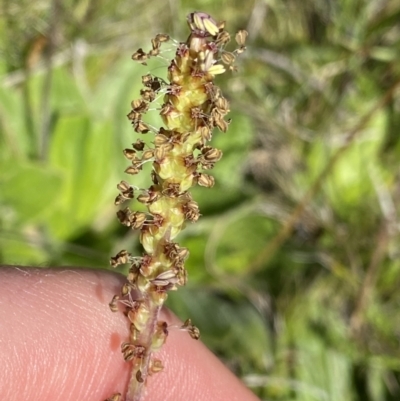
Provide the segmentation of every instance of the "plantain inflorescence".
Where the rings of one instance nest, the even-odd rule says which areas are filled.
[[[229,111],[229,104],[214,81],[215,76],[234,69],[235,58],[244,51],[247,32],[241,29],[236,35],[237,48],[230,53],[224,49],[230,40],[230,34],[224,30],[224,23],[218,23],[206,13],[194,12],[187,16],[190,34],[186,42],[178,43],[175,56],[168,67],[167,76],[168,82],[150,74],[142,76],[143,88],[140,92],[140,98],[132,101],[128,117],[136,133],[153,135],[151,148],[139,139],[123,152],[130,163],[125,172],[131,175],[140,173],[144,163],[152,163],[151,178],[152,183],[148,189],[139,189],[122,180],[117,186],[119,193],[115,200],[115,205],[123,205],[134,198],[144,205],[145,212],[135,211],[123,206],[117,213],[118,220],[124,225],[140,232],[140,239],[144,252],[142,256],[134,256],[126,250],[121,251],[109,261],[114,268],[122,264],[130,265],[126,280],[119,294],[114,296],[109,305],[112,312],[117,312],[119,303],[125,308],[125,313],[130,323],[130,336],[121,346],[123,358],[132,365],[132,373],[125,401],[138,401],[148,376],[163,370],[162,362],[154,357],[153,353],[163,345],[168,335],[168,323],[159,320],[159,313],[167,297],[167,292],[187,283],[187,275],[184,264],[190,252],[174,241],[187,221],[196,222],[200,216],[199,207],[188,191],[194,185],[209,187],[214,186],[214,177],[203,172],[213,168],[222,155],[221,151],[208,145],[215,127],[223,132],[227,131],[230,120],[224,119]],[[151,42],[152,49],[148,52],[138,49],[131,58],[143,64],[151,57],[160,57],[160,49],[163,43],[171,41],[168,35],[158,34]],[[150,108],[150,104],[163,95],[163,103],[160,110],[160,115],[165,126],[157,130],[143,121],[143,117]],[[199,331],[189,319],[181,326],[194,340],[200,337]],[[123,398],[119,393],[112,396],[108,401],[119,401]]]

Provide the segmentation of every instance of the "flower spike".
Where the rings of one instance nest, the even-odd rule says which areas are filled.
[[[112,312],[119,312],[119,305],[123,306],[130,328],[129,338],[121,345],[121,351],[126,362],[131,364],[131,378],[125,398],[118,392],[107,401],[139,401],[148,378],[163,369],[163,363],[152,355],[165,343],[169,332],[167,324],[159,319],[159,314],[170,290],[175,290],[188,281],[184,263],[190,252],[173,241],[188,222],[196,222],[200,216],[198,204],[193,200],[189,190],[195,185],[210,188],[214,185],[214,178],[202,171],[212,169],[222,156],[221,151],[208,145],[214,128],[226,133],[230,120],[225,119],[230,105],[214,82],[215,76],[222,74],[228,69],[233,70],[236,56],[245,50],[246,31],[240,31],[234,36],[239,47],[231,52],[223,50],[230,40],[230,35],[224,29],[225,23],[218,23],[209,15],[203,12],[193,12],[188,15],[187,20],[190,30],[188,39],[178,45],[175,56],[169,65],[167,71],[168,82],[150,74],[142,76],[143,88],[138,99],[132,101],[131,110],[127,116],[136,132],[142,135],[152,135],[150,146],[140,139],[122,152],[130,164],[124,172],[131,175],[141,174],[143,163],[152,163],[151,184],[147,189],[141,189],[122,179],[117,186],[119,192],[114,201],[116,206],[124,205],[116,214],[121,224],[139,232],[144,254],[136,257],[124,249],[110,259],[111,266],[115,268],[122,264],[129,265],[126,281],[118,294],[114,296],[109,305]],[[158,56],[162,45],[170,40],[168,35],[158,34],[151,41],[151,50],[147,52],[140,48],[132,55],[132,59],[144,65],[149,58]],[[153,101],[160,93],[164,94],[163,103],[159,113],[165,126],[157,129],[149,125],[144,119]],[[188,319],[180,329],[187,332],[194,340],[200,337],[199,329]],[[134,199],[138,201],[148,210],[144,211],[133,211],[125,205]]]

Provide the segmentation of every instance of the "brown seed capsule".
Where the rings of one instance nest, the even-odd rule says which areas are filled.
[[[125,173],[132,175],[138,174],[142,169],[142,166],[140,165],[132,165],[125,169]]]
[[[136,373],[136,379],[139,383],[143,383],[144,381],[144,379],[143,379],[141,370],[139,369]]]
[[[128,226],[130,226],[130,223],[129,218],[132,213],[130,209],[129,208],[125,208],[116,212],[117,217],[121,223],[122,224]],[[116,258],[118,256],[117,254]],[[111,260],[113,260],[112,258]]]
[[[154,184],[157,185],[159,184],[159,177],[153,169],[151,172],[151,179]]]
[[[131,110],[127,115],[128,119],[132,121],[132,122],[136,122],[140,121],[141,117],[142,117],[141,113],[138,113],[138,112]]]
[[[123,342],[121,345],[121,352],[124,352],[131,348],[131,343],[127,342]]]
[[[130,361],[136,358],[141,358],[144,356],[146,348],[143,346],[130,343],[126,342],[125,342],[121,344],[121,351],[123,355],[125,361]]]
[[[221,31],[217,36],[215,43],[217,46],[222,47],[229,43],[230,39],[230,35],[229,33],[225,31]]]
[[[162,88],[163,84],[164,81],[160,78],[156,77],[155,76],[151,84],[151,89],[156,92],[157,92]]]
[[[195,326],[191,326],[193,327],[188,328],[188,332],[192,339],[198,340],[200,337],[200,330]]]
[[[166,152],[168,148],[164,146],[160,146],[156,148],[154,154],[155,161],[160,164],[163,162],[166,156]],[[170,145],[174,146],[171,144],[170,144]]]
[[[168,326],[167,322],[163,321],[158,321],[157,324],[157,329],[156,331],[163,334],[164,335],[168,335]]]
[[[123,152],[125,156],[128,160],[135,160],[137,159],[136,155],[136,151],[132,149],[124,149]]]
[[[159,48],[155,48],[157,49],[153,49],[149,51],[148,56],[151,57],[155,57],[159,55],[160,53],[160,52]]]
[[[187,132],[182,134],[180,133],[179,133],[171,138],[171,141],[178,144],[183,144],[191,139],[192,135],[192,133],[191,132]]]
[[[117,189],[123,192],[127,191],[131,189],[132,189],[131,185],[127,182],[123,180],[121,182],[117,184]]]
[[[161,360],[157,359],[152,359],[149,364],[149,374],[154,374],[160,372],[164,369],[164,367]]]
[[[155,98],[156,96],[155,92],[151,89],[149,88],[144,89],[140,90],[140,93],[143,99],[148,102],[152,102]]]
[[[131,349],[128,350],[124,352],[123,353],[123,357],[126,362],[128,362],[134,359],[135,358],[133,350],[129,350]]]
[[[176,256],[180,248],[178,244],[173,242],[167,242],[164,246],[164,254],[169,258],[173,260]]]
[[[150,204],[154,202],[159,198],[160,194],[159,192],[155,190],[150,189],[146,191],[145,191],[137,197],[137,200],[142,203],[145,204]]]
[[[126,190],[121,192],[121,194],[124,198],[128,199],[128,200],[133,198],[134,196],[134,192],[132,187],[131,187]]]
[[[122,399],[122,395],[119,393],[114,394],[112,397],[106,399],[105,401],[121,401]]]
[[[142,76],[142,83],[144,86],[151,87],[151,84],[153,80],[153,76],[151,74],[147,74],[147,75]]]
[[[186,219],[190,221],[194,222],[198,220],[200,216],[198,204],[195,201],[191,200],[186,203],[182,205],[182,210]]]
[[[131,102],[131,106],[133,111],[139,113],[143,113],[147,112],[148,108],[149,107],[147,102],[142,99],[136,99]]]
[[[131,220],[132,227],[134,229],[141,229],[146,220],[146,214],[141,212],[135,212],[133,217],[135,218]]]
[[[224,64],[229,65],[233,64],[235,61],[235,57],[232,53],[224,52],[221,55],[221,59]]]
[[[121,192],[116,198],[114,203],[116,204],[114,205],[119,205],[123,203],[127,200],[133,199],[134,195],[133,187],[129,185],[126,181],[121,181],[117,186],[117,187]]]
[[[170,36],[166,34],[157,34],[155,38],[155,40],[161,43],[162,43],[166,42],[170,40]]]
[[[211,101],[214,102],[221,96],[221,92],[219,88],[211,82],[209,82],[204,85],[207,94],[210,98]]]
[[[158,50],[160,48],[161,44],[159,41],[154,38],[155,39],[151,39],[152,49],[154,50]]]
[[[150,195],[147,193],[144,193],[140,194],[137,198],[137,200],[141,203],[146,204],[150,203]]]
[[[130,325],[130,337],[129,335],[130,341],[135,342],[138,340],[139,334],[140,333],[137,329],[135,325],[132,322]]]
[[[149,132],[150,130],[150,126],[142,121],[138,121],[134,123],[133,124],[134,128],[135,132],[136,132],[144,134]]]
[[[117,206],[123,203],[127,200],[125,197],[120,194],[115,198],[114,203]]]
[[[130,263],[132,255],[128,252],[125,250],[120,250],[122,251],[118,252],[116,256],[111,258],[110,261],[111,266],[115,268],[119,265],[124,264]],[[127,214],[129,210],[128,208],[120,212],[121,212],[125,215],[126,212]],[[117,211],[117,216],[118,214],[118,212]]]
[[[160,115],[167,115],[173,112],[174,111],[174,107],[171,103],[167,102],[168,103],[163,104],[160,111]]]
[[[221,132],[226,132],[228,129],[229,123],[231,122],[230,118],[229,120],[223,120],[222,118],[215,121],[215,124]]]
[[[162,192],[165,196],[174,197],[178,197],[180,194],[180,184],[178,183],[168,183],[166,186],[166,187]]]
[[[214,177],[211,176],[207,174],[201,173],[199,173],[198,179],[197,181],[200,186],[203,186],[209,188],[213,187],[215,182]]]
[[[118,295],[114,295],[114,296],[110,302],[109,305],[111,311],[113,312],[117,312],[118,310],[117,301],[119,300],[119,296]]]
[[[157,92],[160,90],[162,86],[163,80],[157,77],[152,76],[150,73],[142,77],[142,82],[146,87],[151,89],[152,91]],[[149,55],[154,56],[158,54],[158,49],[152,49],[154,50],[149,53]]]
[[[237,43],[240,47],[244,47],[245,45],[245,44],[248,34],[249,33],[245,30],[240,30],[236,33],[235,38],[235,39]]]
[[[137,279],[139,275],[139,271],[132,271],[130,270],[127,276],[127,281],[133,285],[135,285]]]
[[[139,48],[132,56],[132,58],[133,60],[141,62],[144,65],[146,65],[145,61],[149,58],[148,57],[146,53],[144,52],[142,48]]]
[[[132,144],[132,147],[137,151],[143,151],[144,147],[145,147],[145,143],[141,140],[139,139],[138,138],[136,142]]]
[[[180,92],[181,94],[182,86],[175,83],[171,83],[168,87],[167,89],[167,93],[171,96],[179,96]]]
[[[145,151],[144,152],[141,159],[143,162],[146,161],[150,160],[154,158],[154,149],[149,149]]]
[[[165,135],[161,134],[157,134],[154,139],[154,145],[157,147],[165,144],[169,142],[170,139]]]
[[[191,108],[190,111],[191,118],[196,120],[203,119],[205,116],[203,110],[199,107],[196,106],[196,107]]]
[[[198,164],[196,160],[194,159],[193,154],[191,154],[183,158],[184,161],[184,164],[188,169],[187,171],[188,173],[193,172],[196,170],[197,164]],[[188,168],[193,167],[194,168],[190,169]]]
[[[176,259],[177,259],[182,262],[184,262],[189,256],[189,250],[187,248],[181,247],[177,252],[177,254]],[[197,204],[196,205],[197,207]]]
[[[203,147],[201,152],[202,152],[203,159],[206,161],[214,163],[220,160],[222,156],[222,151],[218,149],[207,146]]]
[[[198,340],[200,337],[200,332],[198,328],[196,326],[192,325],[191,319],[187,319],[181,327],[181,329],[187,331],[192,338]]]
[[[221,96],[214,102],[215,107],[216,107],[218,112],[221,114],[225,115],[225,114],[229,113],[229,103],[225,98]]]
[[[140,229],[143,225],[146,220],[146,214],[142,212],[133,212],[128,208],[124,208],[126,209],[120,210],[117,212],[117,216],[120,222],[124,225],[130,227],[132,227],[132,229]]]
[[[122,287],[121,290],[121,295],[124,296],[128,295],[129,294],[131,290],[131,286],[129,284],[125,283]]]
[[[203,142],[203,144],[211,140],[212,136],[212,132],[210,128],[205,126],[204,126],[200,128],[200,131]]]

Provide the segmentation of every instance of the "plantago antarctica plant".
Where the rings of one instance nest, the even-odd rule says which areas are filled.
[[[194,12],[187,17],[190,33],[186,42],[177,44],[176,56],[168,66],[168,82],[149,74],[142,77],[143,88],[139,99],[132,101],[132,110],[127,114],[136,132],[142,134],[152,134],[152,148],[139,139],[128,149],[124,149],[125,156],[131,163],[125,172],[132,175],[139,174],[144,163],[152,163],[151,179],[152,183],[148,189],[140,189],[122,180],[117,186],[120,192],[114,202],[118,206],[134,198],[145,206],[146,211],[133,211],[126,207],[117,212],[118,219],[123,225],[140,231],[140,240],[145,253],[141,256],[134,256],[124,249],[110,259],[113,267],[123,264],[130,264],[126,281],[119,295],[115,295],[110,304],[111,311],[116,312],[118,302],[126,307],[125,313],[130,323],[130,337],[120,346],[124,359],[133,365],[126,401],[139,401],[143,388],[149,376],[163,369],[162,362],[154,357],[153,353],[163,345],[168,335],[168,323],[159,320],[160,311],[167,297],[167,292],[187,283],[187,275],[184,264],[189,253],[187,249],[179,246],[174,239],[184,227],[186,221],[196,222],[200,216],[199,207],[188,191],[195,184],[209,188],[214,185],[213,177],[200,171],[212,169],[222,155],[221,151],[208,145],[215,127],[226,133],[230,121],[224,119],[229,110],[229,103],[222,95],[220,90],[214,83],[215,76],[234,69],[233,65],[236,56],[245,50],[246,31],[239,31],[236,35],[237,49],[228,53],[225,48],[231,37],[224,29],[224,23],[218,23],[206,13]],[[150,107],[150,103],[163,95],[163,103],[160,108],[160,114],[166,127],[155,129],[141,119]],[[151,41],[152,49],[147,53],[140,48],[131,58],[145,65],[148,58],[159,56],[161,44],[170,40],[168,35],[159,34]],[[195,339],[199,339],[199,331],[188,319],[181,328]],[[122,394],[115,394],[109,401],[122,401]]]

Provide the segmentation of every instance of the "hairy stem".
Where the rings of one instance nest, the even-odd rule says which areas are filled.
[[[151,356],[152,352],[151,351],[152,336],[156,328],[158,320],[159,315],[161,310],[161,306],[155,305],[149,305],[149,320],[146,329],[141,333],[140,338],[140,342],[146,347],[146,352],[140,360],[136,361],[132,368],[131,376],[129,384],[128,391],[126,397],[126,401],[140,401],[145,384],[144,380],[140,382],[137,377],[139,371],[145,378],[148,374],[148,370]]]

